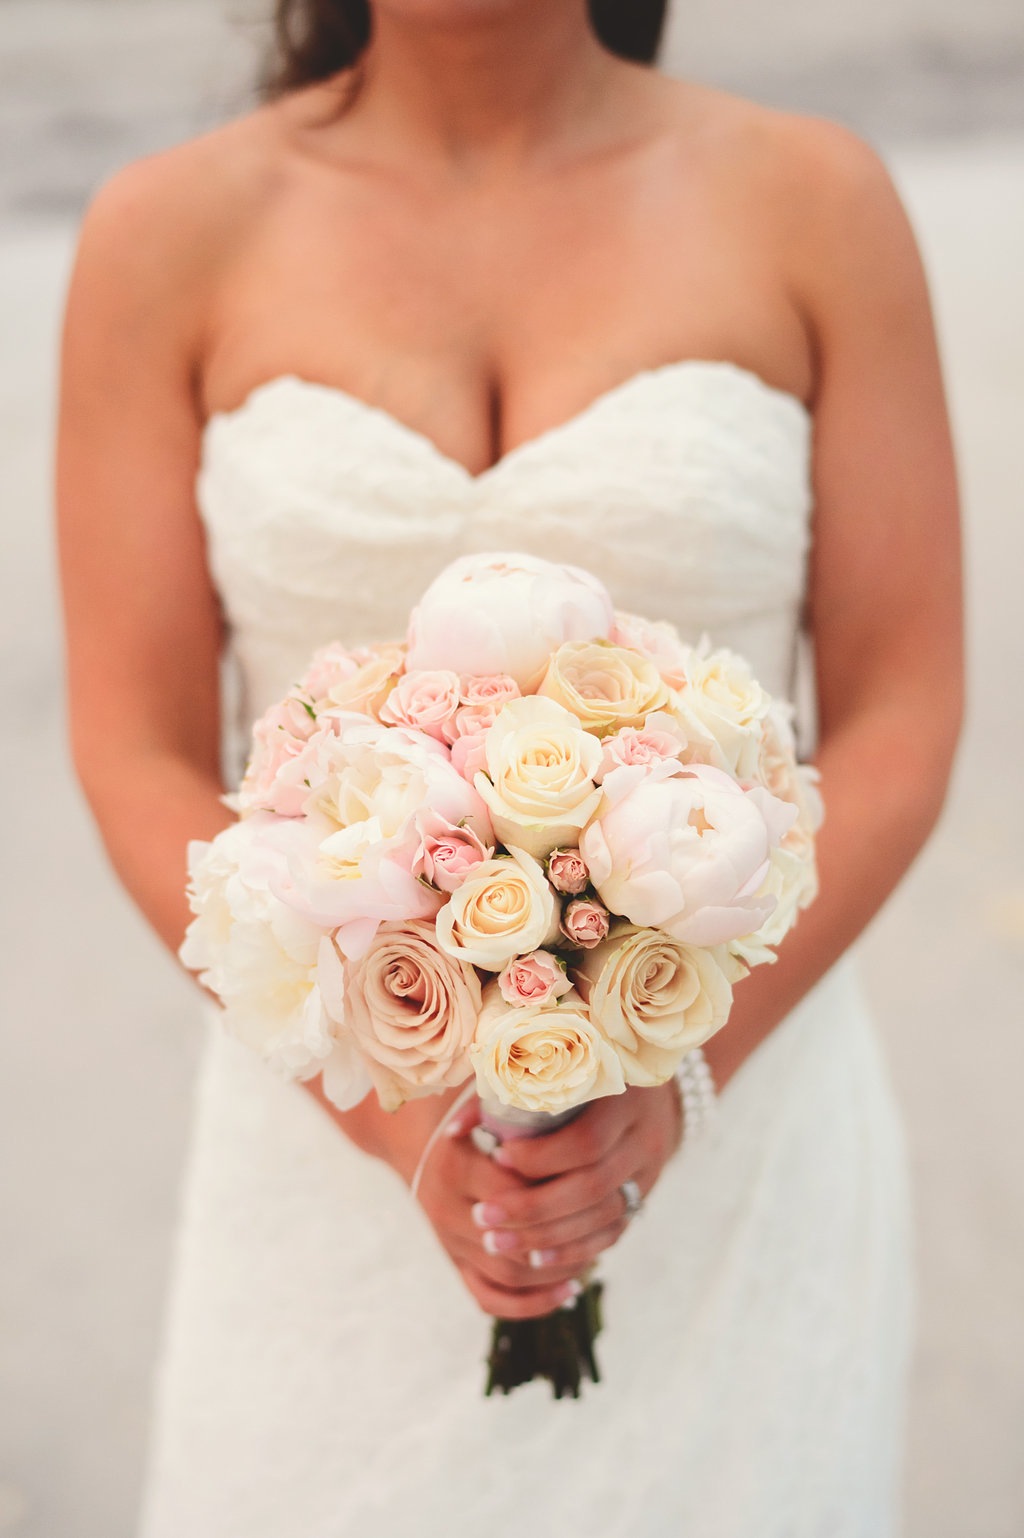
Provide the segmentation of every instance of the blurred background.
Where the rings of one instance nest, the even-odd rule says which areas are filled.
[[[0,0],[0,470],[5,558],[0,576],[0,803],[3,819],[0,1136],[0,1534],[23,1538],[125,1538],[133,1532],[199,1030],[195,996],[116,887],[70,774],[64,738],[60,642],[51,530],[51,468],[57,337],[78,220],[91,191],[115,167],[246,109],[269,6],[244,0]],[[908,1538],[1019,1538],[1024,1531],[1024,1139],[1019,1104],[1024,1075],[1024,800],[1021,796],[1024,551],[1024,15],[1020,0],[773,0],[676,0],[663,67],[761,100],[841,120],[871,140],[890,164],[918,232],[932,286],[964,489],[970,680],[969,718],[941,827],[857,948],[905,1113],[918,1200],[919,1311],[906,1494]]]

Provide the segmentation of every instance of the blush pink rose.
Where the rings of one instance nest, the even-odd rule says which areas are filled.
[[[671,687],[682,688],[688,680],[687,665],[692,650],[682,640],[674,626],[667,622],[653,622],[641,616],[616,610],[610,638],[615,644],[637,652],[654,662],[662,677]]]
[[[564,908],[560,922],[561,933],[574,945],[587,949],[598,945],[608,936],[610,925],[610,914],[602,904],[586,898],[577,898],[569,902]]]
[[[388,724],[410,726],[440,741],[448,740],[447,733],[460,704],[460,682],[457,674],[446,670],[421,670],[407,672],[400,677],[379,711],[380,719]]]
[[[509,1005],[544,1005],[571,991],[572,984],[558,958],[547,950],[537,950],[528,955],[513,958],[498,977],[498,985],[503,998]]]
[[[469,706],[491,706],[495,713],[509,700],[520,697],[521,691],[515,679],[506,674],[471,675],[463,680],[461,696],[463,704]]]
[[[564,895],[576,896],[583,892],[588,883],[589,873],[579,849],[555,849],[547,859],[547,870],[548,878],[555,890]]]
[[[426,808],[416,816],[416,825],[420,835],[420,842],[415,853],[411,869],[412,875],[426,881],[437,890],[452,893],[476,866],[491,858],[494,852],[493,846],[487,846],[468,824],[453,824],[436,811]]]
[[[254,726],[252,752],[237,798],[238,810],[243,813],[267,809],[283,816],[293,817],[301,815],[306,790],[299,777],[287,772],[306,756],[308,742],[318,730],[317,716],[309,704],[296,697],[291,697],[270,707]]]
[[[649,765],[678,759],[682,745],[678,736],[658,726],[646,725],[640,729],[628,727],[605,739],[602,744],[602,759],[595,777],[599,782],[616,769],[628,765]]]

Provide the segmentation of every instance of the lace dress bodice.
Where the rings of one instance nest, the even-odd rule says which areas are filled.
[[[484,550],[522,550],[585,566],[605,581],[618,607],[673,622],[694,642],[702,631],[748,656],[768,691],[790,695],[810,533],[810,416],[800,401],[732,363],[687,360],[636,374],[570,419],[508,452],[492,467],[475,477],[423,435],[344,391],[284,374],[255,389],[237,410],[213,415],[206,427],[197,496],[209,534],[211,567],[224,601],[243,682],[242,720],[285,693],[316,646],[334,638],[353,644],[400,637],[413,605],[432,577],[457,555]]]

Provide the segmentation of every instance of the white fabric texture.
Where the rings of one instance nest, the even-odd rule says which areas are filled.
[[[674,1157],[627,1235],[602,1259],[606,1327],[597,1344],[604,1379],[580,1400],[555,1402],[542,1382],[487,1401],[482,1395],[488,1327],[398,1176],[348,1143],[302,1087],[284,1084],[224,1033],[211,1009],[198,1087],[156,1401],[142,1528],[143,1538],[542,1538],[885,1538],[896,1533],[910,1299],[908,1198],[901,1129],[853,956],[847,954],[747,1060],[723,1093],[713,1134]],[[412,603],[444,563],[467,551],[521,549],[586,566],[606,581],[617,604],[743,651],[768,689],[790,696],[812,527],[811,418],[800,401],[732,363],[689,360],[641,372],[476,477],[397,419],[335,388],[281,375],[206,425],[197,493],[240,674],[234,760],[253,716],[288,689],[317,645],[400,637]]]

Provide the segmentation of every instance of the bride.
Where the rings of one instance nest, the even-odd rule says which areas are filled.
[[[279,0],[281,60],[261,106],[212,132],[123,168],[98,191],[84,220],[66,307],[57,484],[75,762],[115,867],[172,952],[186,929],[185,845],[216,834],[246,728],[325,641],[388,638],[434,573],[465,550],[522,549],[591,567],[619,603],[745,653],[769,690],[792,696],[801,630],[813,642],[813,711],[799,721],[803,749],[820,767],[827,816],[819,838],[820,893],[771,965],[744,981],[729,1024],[706,1050],[720,1098],[713,1136],[688,1139],[674,1084],[612,1097],[500,1169],[458,1125],[432,1147],[415,1199],[408,1184],[446,1099],[337,1112],[314,1085],[281,1084],[208,1018],[157,1396],[143,1528],[148,1538],[331,1538],[343,1534],[687,1534],[691,1538],[881,1538],[896,1531],[909,1309],[905,1172],[898,1120],[849,948],[921,848],[941,809],[962,717],[961,598],[955,473],[926,284],[908,222],[880,159],[846,129],[668,78],[655,69],[659,8],[616,0],[434,0]],[[549,1313],[597,1255],[607,1288],[602,1383],[578,1402],[553,1403],[538,1383],[505,1399],[481,1399],[486,1317]],[[628,1224],[621,1186],[638,1183],[647,1209]]]

